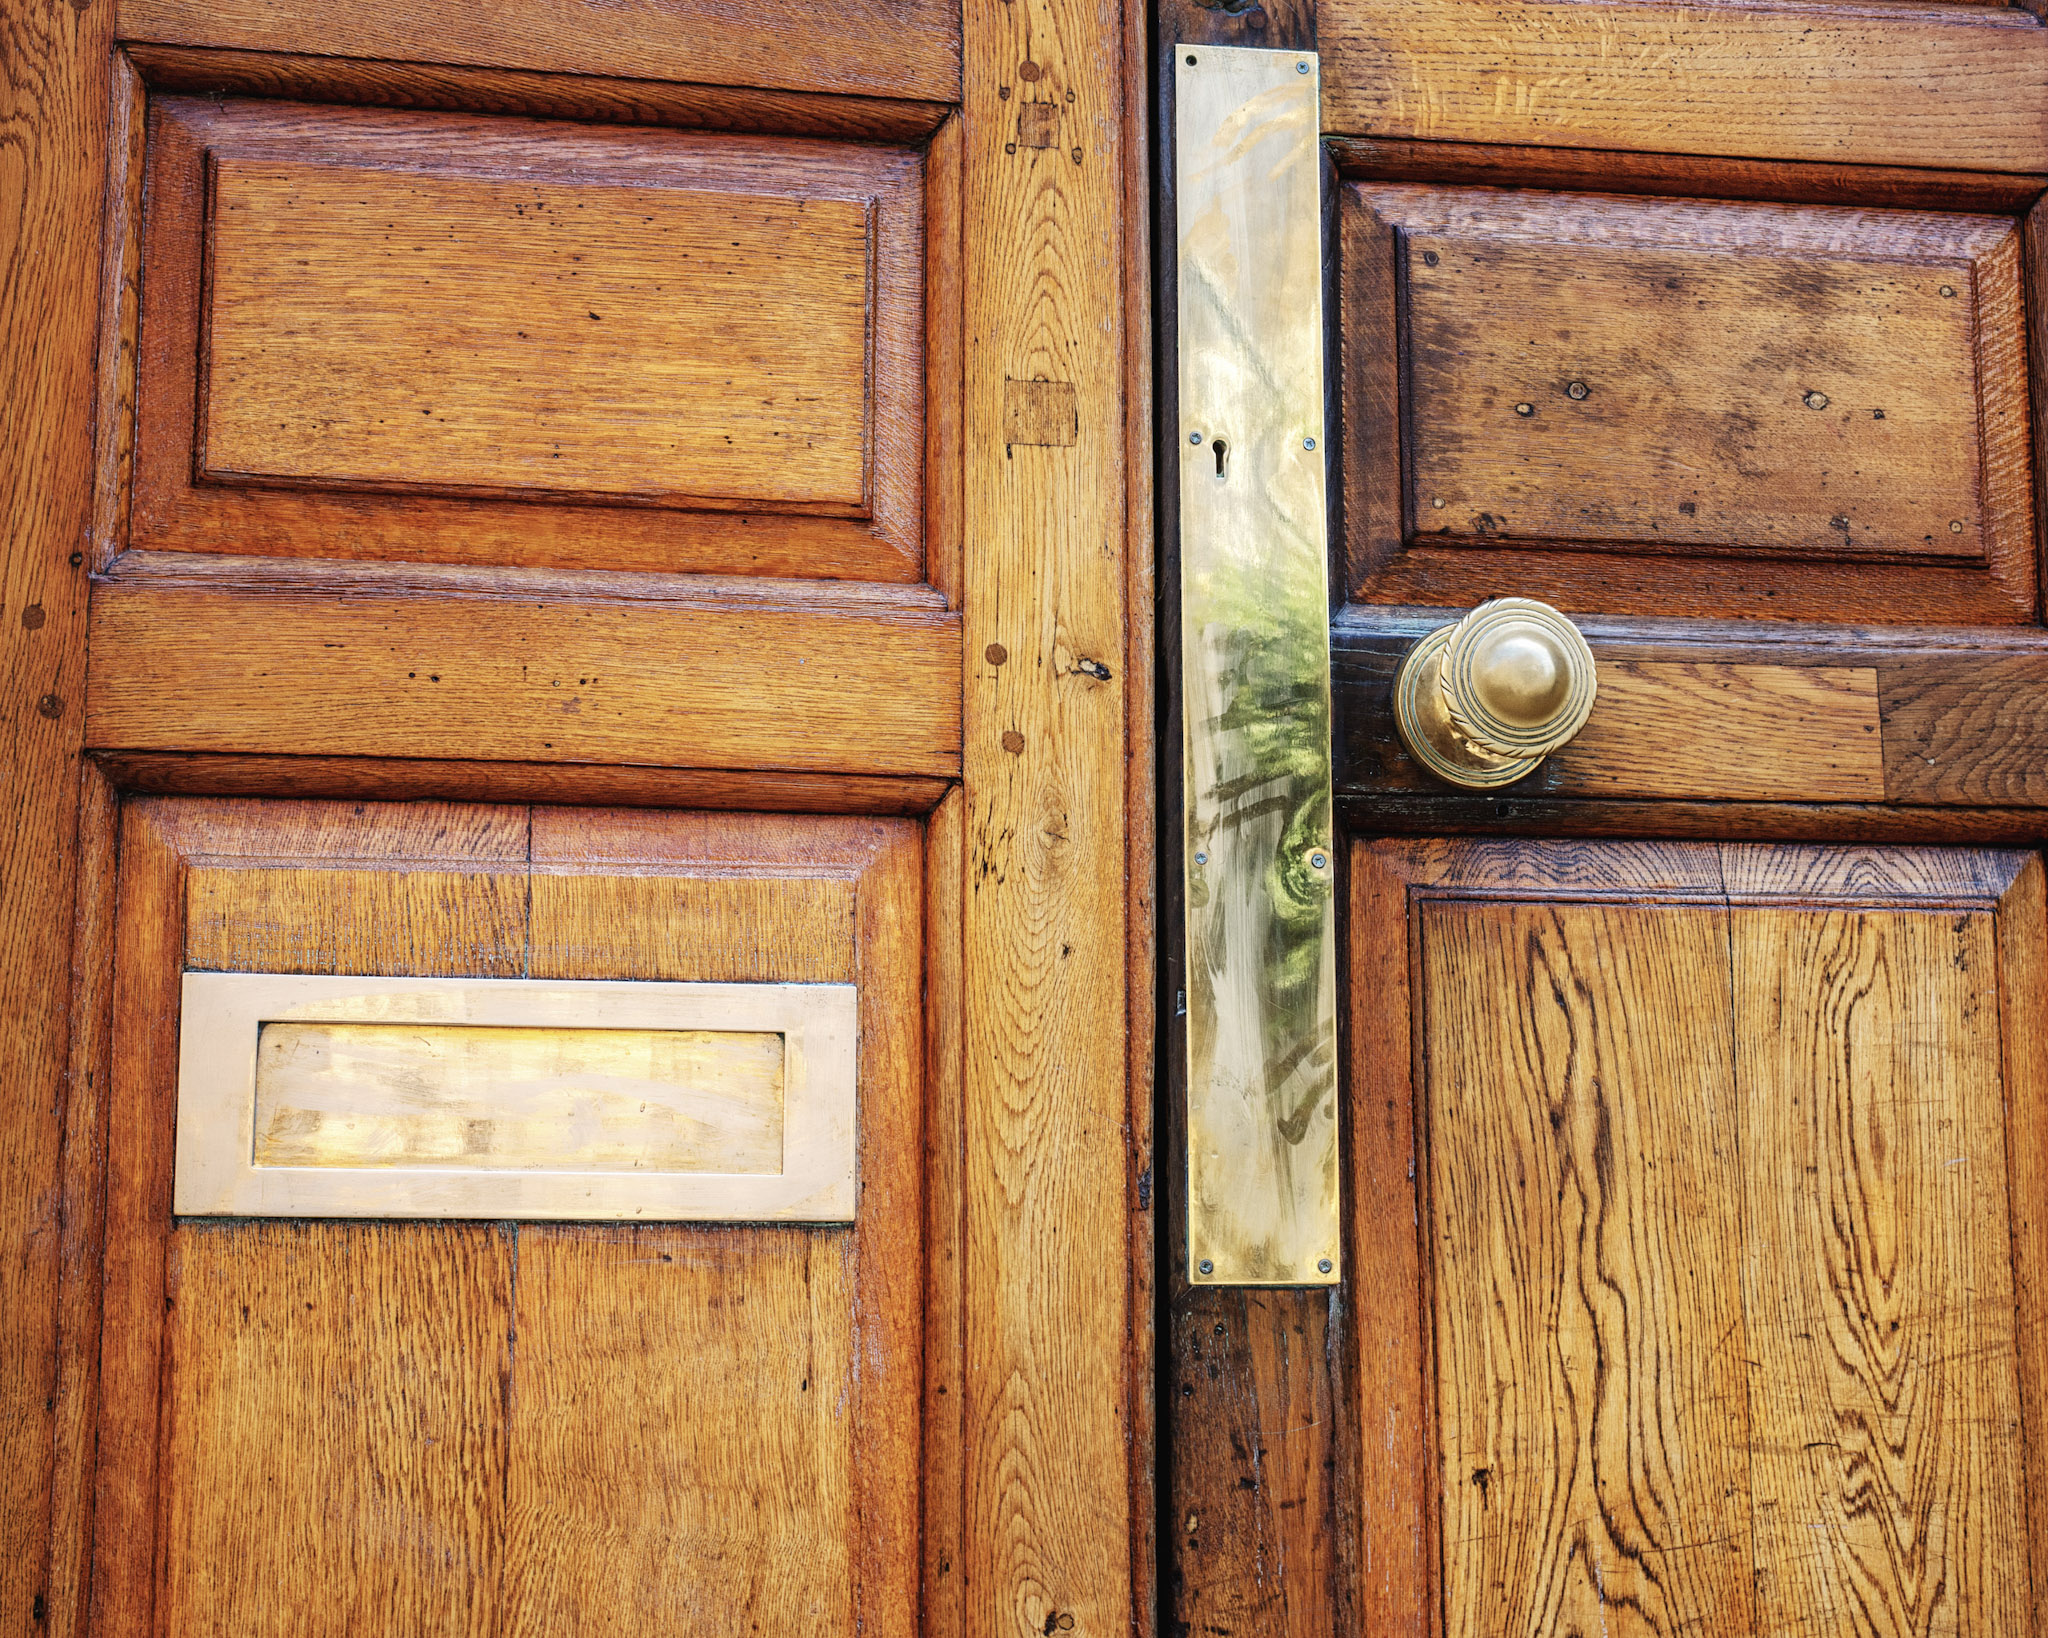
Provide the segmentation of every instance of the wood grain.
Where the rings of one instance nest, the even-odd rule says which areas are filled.
[[[860,1199],[852,1231],[757,1228],[525,1229],[521,1244],[541,1266],[543,1284],[520,1298],[542,1352],[521,1354],[507,1567],[507,1620],[518,1630],[551,1633],[680,1624],[743,1635],[772,1630],[909,1630],[917,1606],[923,1188],[920,836],[906,821],[535,809],[533,819],[534,977],[857,983],[860,993]]]
[[[601,186],[216,155],[212,156],[199,473],[202,479],[464,494],[607,497],[683,507],[862,515],[867,509],[869,209],[865,201],[788,192]]]
[[[954,787],[942,779],[531,763],[488,762],[470,759],[353,758],[118,752],[97,752],[92,760],[123,790],[145,793],[306,798],[534,802],[573,805],[721,809],[914,816],[930,812]]]
[[[1570,195],[1554,203],[1550,244],[1447,227],[1402,212],[1413,448],[1410,505],[1419,534],[1659,544],[1671,549],[1831,556],[1847,552],[1982,559],[1988,534],[1977,496],[1980,465],[1975,339],[1980,322],[1970,269],[2014,236],[2011,223],[1985,218],[1979,239],[1952,262],[1887,251],[1878,232],[1842,245],[1854,255],[1789,253],[1770,243],[1761,205],[1723,207],[1750,242],[1683,250],[1615,242],[1598,219],[1613,213],[1650,216],[1654,205],[1594,206]],[[2024,375],[2009,372],[1984,390],[2011,397]],[[2017,306],[1983,322],[2013,324]],[[1384,193],[1375,208],[1401,210]]]
[[[378,1295],[422,1280],[453,1292],[506,1291],[486,1227],[430,1228],[426,1240],[362,1225],[308,1225],[266,1251],[243,1250],[265,1230],[174,1227],[168,1204],[179,974],[187,964],[223,970],[488,973],[504,961],[508,913],[515,952],[525,947],[523,894],[505,905],[492,870],[430,870],[407,915],[341,881],[331,861],[365,858],[403,862],[489,864],[524,858],[524,814],[417,806],[142,803],[128,809],[116,968],[114,1063],[94,1614],[99,1626],[148,1628],[153,1607],[170,1627],[211,1627],[226,1604],[254,1631],[304,1630],[308,1618],[343,1633],[352,1622],[468,1620],[470,1576],[450,1573],[431,1543],[462,1543],[456,1561],[500,1533],[476,1511],[502,1492],[478,1472],[502,1456],[503,1311],[494,1323],[482,1301],[413,1312]],[[237,907],[229,871],[187,872],[190,856],[250,854],[297,855],[305,891],[279,893],[273,867],[248,872],[251,897]],[[420,1384],[423,1419],[383,1421],[379,1407],[428,1341],[443,1376]],[[362,1560],[356,1550],[393,1528],[429,1550]],[[375,1457],[392,1465],[386,1485],[362,1458],[365,1429],[382,1430]],[[389,1486],[402,1474],[416,1513],[392,1515]],[[325,1538],[320,1522],[330,1501],[357,1521]],[[247,1465],[257,1480],[247,1491],[219,1479]],[[193,876],[207,876],[196,915],[186,901]],[[244,1391],[269,1412],[243,1417]],[[331,1575],[336,1598],[307,1597]],[[465,1354],[482,1337],[498,1351]]]
[[[2041,1457],[2020,1422],[2041,1394],[2041,1223],[2023,1200],[2041,1115],[2032,1026],[2040,1007],[2041,868],[2032,854],[1944,848],[1391,840],[1353,849],[1354,959],[1383,966],[1390,980],[1353,991],[1357,1090],[1399,1112],[1414,1092],[1427,1106],[1419,1201],[1398,1126],[1356,1125],[1359,1293],[1380,1318],[1357,1333],[1357,1503],[1368,1574],[1363,1604],[1399,1635],[1477,1631],[2019,1632],[2032,1630],[2028,1491]],[[1698,1532],[1656,1552],[1654,1498],[1692,1495]],[[1425,1273],[1414,1269],[1397,1226],[1418,1209],[1431,1232]],[[1497,1459],[1525,1429],[1549,1448],[1521,1470]],[[1600,1535],[1617,1519],[1635,1529],[1631,1550],[1603,1564]],[[1407,1386],[1433,1348],[1432,1405]],[[1573,1474],[1584,1469],[1607,1479],[1574,1506]],[[1728,1601],[1691,1620],[1675,1595]],[[1424,1417],[1442,1440],[1441,1478],[1432,1469]],[[1430,1543],[1442,1507],[1442,1568]]]
[[[131,803],[120,915],[117,1074],[109,1187],[107,1375],[102,1423],[97,1621],[215,1631],[411,1629],[558,1631],[681,1620],[713,1630],[907,1628],[916,1598],[923,1192],[920,834],[907,820],[392,804],[142,799]],[[172,1226],[167,1210],[178,975],[185,965],[242,970],[524,972],[534,976],[856,982],[861,1004],[862,1207],[853,1230],[565,1228],[353,1224]]]
[[[705,598],[664,606],[615,600],[556,601],[376,593],[257,593],[110,582],[94,601],[88,736],[95,748],[271,754],[436,756],[949,777],[959,770],[959,618],[921,605],[852,605],[811,598],[768,605]]]
[[[1427,1304],[1418,1121],[1419,1044],[1411,1028],[1416,1015],[1408,853],[1403,844],[1353,841],[1348,858],[1348,928],[1342,951],[1350,1095],[1347,1135],[1351,1196],[1346,1254],[1354,1317],[1338,1355],[1347,1397],[1356,1405],[1350,1440],[1339,1440],[1340,1490],[1358,1542],[1352,1609],[1359,1628],[1398,1638],[1432,1638],[1437,1630],[1438,1507],[1429,1377],[1429,1340],[1421,1317]]]
[[[0,1045],[0,1073],[13,1091],[0,1132],[0,1519],[0,1631],[27,1635],[50,1613],[51,1568],[46,1551],[59,1369],[60,1230],[58,1185],[69,1029],[69,951],[76,885],[86,560],[94,519],[96,298],[102,286],[101,203],[109,172],[111,18],[104,7],[85,12],[9,11],[0,21],[0,99],[8,111],[7,159],[0,172],[0,485],[0,762],[8,776],[0,786],[0,1014],[10,1021]],[[61,1590],[75,1598],[77,1582],[66,1575]]]
[[[1130,1383],[1125,1350],[1132,1323],[1129,1245],[1126,773],[1127,693],[1144,682],[1117,674],[1126,639],[1127,348],[1126,101],[1124,9],[1048,0],[1043,5],[969,8],[964,71],[964,308],[969,345],[964,393],[966,655],[1008,657],[967,668],[963,762],[967,859],[964,942],[967,1253],[966,1638],[1064,1631],[1107,1638],[1132,1623]],[[1004,381],[1066,382],[1075,392],[1072,446],[1005,445]],[[1038,148],[1017,142],[1017,87],[1060,109],[1061,146]]]
[[[723,130],[905,142],[926,139],[946,116],[945,104],[905,99],[763,90],[727,85],[678,83],[594,74],[567,75],[514,68],[350,59],[319,54],[196,47],[128,40],[123,53],[153,89],[222,98],[232,95],[321,103]]]
[[[741,16],[714,3],[608,5],[601,0],[518,0],[483,12],[446,0],[398,11],[368,0],[323,5],[289,0],[122,0],[118,34],[131,40],[292,53],[329,54],[343,40],[353,56],[411,63],[452,63],[563,74],[623,75],[648,79],[955,100],[960,88],[960,19],[957,11],[929,0],[862,0],[829,16],[786,1]]]
[[[1582,738],[1517,785],[1480,800],[1494,818],[1522,810],[1521,799],[1618,796],[1625,787],[1643,796],[1724,800],[1891,802],[1900,824],[1913,823],[1914,807],[1978,808],[2018,809],[2048,803],[2048,650],[2031,630],[1940,630],[1580,617],[1600,667],[1601,695]],[[1473,800],[1432,781],[1411,763],[1392,724],[1391,691],[1401,658],[1415,639],[1454,613],[1352,605],[1332,620],[1333,685],[1338,708],[1338,784],[1352,800],[1428,792],[1446,817]],[[1873,787],[1872,739],[1882,746],[1882,787]]]
[[[515,1229],[504,1226],[250,1223],[179,1227],[173,1234],[166,1270],[159,1619],[169,1631],[264,1634],[421,1630],[483,1636],[496,1630],[489,1601],[476,1595],[496,1582],[503,1548]]]
[[[519,1270],[517,1379],[512,1411],[504,1620],[507,1630],[538,1634],[674,1629],[718,1635],[854,1629],[854,1427],[844,1412],[856,1375],[848,1315],[857,1278],[848,1235],[763,1227],[727,1230],[628,1227],[523,1229]]]
[[[1621,1608],[1641,1633],[1751,1630],[1746,1443],[1741,1293],[1723,1274],[1729,1249],[1740,1242],[1737,1089],[1727,1032],[1729,977],[1726,931],[1709,908],[1446,905],[1426,912],[1420,927],[1427,1019],[1428,1165],[1444,1550],[1445,1636],[1600,1629]]]
[[[1900,802],[2044,804],[2048,791],[2048,655],[1965,653],[1906,657],[1883,669],[1883,722],[1889,799]]]
[[[2025,858],[1997,909],[1996,926],[2002,1065],[2007,1107],[2006,1152],[2009,1185],[2018,1372],[2023,1426],[2026,1432],[2024,1480],[2027,1492],[2033,1623],[2036,1631],[2048,1617],[2048,1507],[2048,1443],[2039,1436],[2048,1412],[2048,1238],[2048,1176],[2044,1176],[2044,1157],[2048,1157],[2048,1066],[2035,1044],[2048,1037],[2048,892],[2039,855]]]
[[[152,105],[132,543],[186,551],[917,581],[923,559],[925,283],[921,154],[916,147],[692,130],[633,129],[496,117],[158,96]]]
[[[119,798],[105,775],[88,761],[82,770],[79,833],[78,915],[71,953],[71,1044],[63,1139],[58,1344],[55,1372],[46,1608],[49,1632],[72,1638],[86,1629],[93,1555],[93,1518],[99,1426],[102,1282],[93,1273],[105,1269],[105,1174],[112,1065],[115,917],[121,815]]]
[[[1353,596],[1391,604],[1474,601],[1503,582],[1584,610],[1851,618],[2025,619],[2037,592],[2017,234],[2010,218],[1766,203],[1631,200],[1601,195],[1354,184],[1343,190],[1347,555]]]
[[[1232,1290],[1196,1288],[1174,1307],[1167,1375],[1175,1433],[1166,1547],[1175,1561],[1174,1618],[1202,1630],[1305,1635],[1326,1632],[1338,1547],[1328,1526],[1335,1504],[1336,1409],[1329,1363],[1337,1302],[1328,1291]]]
[[[1925,169],[1918,166],[1864,166],[1792,160],[1747,160],[1679,154],[1376,137],[1337,137],[1324,144],[1340,177],[1390,181],[1597,191],[1608,194],[1755,200],[1922,210],[1965,210],[2001,214],[2023,212],[2048,190],[2048,175]]]
[[[1326,129],[1338,134],[2022,172],[2048,170],[2048,39],[2036,19],[2019,10],[1916,4],[1810,12],[1788,8],[1688,8],[1559,0],[1531,7],[1494,0],[1326,0],[1319,13]]]
[[[1878,674],[1875,669],[1609,660],[1599,665],[1595,716],[1573,743],[1558,754],[1557,789],[1594,795],[1742,800],[1881,801],[1885,795],[1884,759],[1879,732]]]
[[[1759,1629],[1776,1632],[2016,1634],[2032,1630],[2003,1117],[1996,947],[1990,916],[1842,911],[1825,914],[1761,909],[1734,917],[1735,1043],[1744,1104],[1746,1309]]]

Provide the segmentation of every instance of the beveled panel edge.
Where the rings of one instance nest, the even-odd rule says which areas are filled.
[[[1808,160],[1739,159],[1616,149],[1554,147],[1532,148],[1474,141],[1334,135],[1325,137],[1325,150],[1343,179],[1418,182],[1449,186],[1505,186],[1525,189],[1950,211],[1961,209],[1998,214],[2020,214],[2048,191],[2048,175],[1935,169]]]
[[[132,496],[112,548],[197,557],[258,555],[277,560],[535,566],[642,576],[667,572],[916,585],[924,580],[925,384],[918,362],[957,314],[924,307],[925,144],[868,140],[805,142],[760,122],[540,123],[475,115],[459,108],[386,106],[368,97],[338,106],[172,93],[148,97],[147,183],[127,204],[154,272],[143,288],[135,345],[120,354],[132,401]],[[421,121],[522,144],[531,162],[595,160],[577,168],[580,180],[647,185],[610,162],[666,143],[718,170],[735,144],[766,160],[782,160],[831,187],[851,179],[870,205],[871,332],[866,350],[866,500],[851,512],[771,502],[736,505],[678,494],[674,504],[631,499],[631,492],[317,482],[194,471],[207,397],[204,366],[207,153],[272,154],[346,141],[351,164],[402,171],[418,157]]]
[[[950,102],[841,93],[784,90],[426,62],[346,59],[301,53],[131,40],[120,48],[147,86],[155,90],[591,122],[914,143],[928,139],[950,113]]]
[[[365,977],[187,971],[182,978],[173,1213],[179,1216],[850,1223],[856,1215],[858,993],[852,984],[733,984],[505,979]],[[477,1171],[458,1168],[257,1167],[253,1162],[256,1062],[260,1025],[283,1021],[429,1023],[528,1028],[716,1029],[782,1033],[785,1039],[784,1170],[778,1174]]]
[[[124,40],[233,49],[322,52],[340,41],[360,59],[435,61],[453,66],[501,65],[548,74],[633,72],[671,83],[725,82],[769,89],[890,94],[951,101],[961,94],[962,25],[959,10],[930,0],[842,8],[829,14],[783,0],[741,14],[712,0],[682,0],[622,12],[600,0],[526,0],[487,8],[488,18],[470,8],[424,5],[394,7],[369,0],[120,0],[115,35]],[[450,27],[450,13],[475,17],[472,27]]]
[[[1334,860],[1330,782],[1328,592],[1317,58],[1313,53],[1180,45],[1174,49],[1179,423],[1168,432],[1179,452],[1188,1167],[1187,1279],[1195,1285],[1319,1286],[1342,1279],[1336,1026]]]

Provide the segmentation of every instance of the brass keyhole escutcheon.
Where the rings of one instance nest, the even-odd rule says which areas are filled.
[[[1597,687],[1593,654],[1575,625],[1557,609],[1533,598],[1503,597],[1481,604],[1457,622],[1422,637],[1403,660],[1393,691],[1397,729],[1411,753],[1433,774],[1451,784],[1478,789],[1501,787],[1523,778],[1580,732],[1592,710]]]

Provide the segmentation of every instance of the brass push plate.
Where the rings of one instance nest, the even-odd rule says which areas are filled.
[[[1196,1284],[1312,1285],[1341,1277],[1335,1005],[1335,955],[1317,60],[1313,54],[1182,45],[1175,52],[1178,363],[1187,982],[1188,1278]]]
[[[389,978],[193,972],[183,978],[173,1210],[180,1215],[421,1218],[848,1222],[855,1216],[856,1015],[854,986]]]

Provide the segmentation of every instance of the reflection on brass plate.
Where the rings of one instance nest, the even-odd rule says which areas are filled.
[[[1188,1278],[1196,1284],[1318,1285],[1340,1278],[1334,899],[1317,63],[1314,54],[1182,45],[1174,49],[1181,557],[1184,837],[1187,954]]]
[[[852,985],[611,983],[187,973],[181,1015],[175,1210],[182,1215],[221,1215],[847,1221],[854,1215],[855,996]]]

